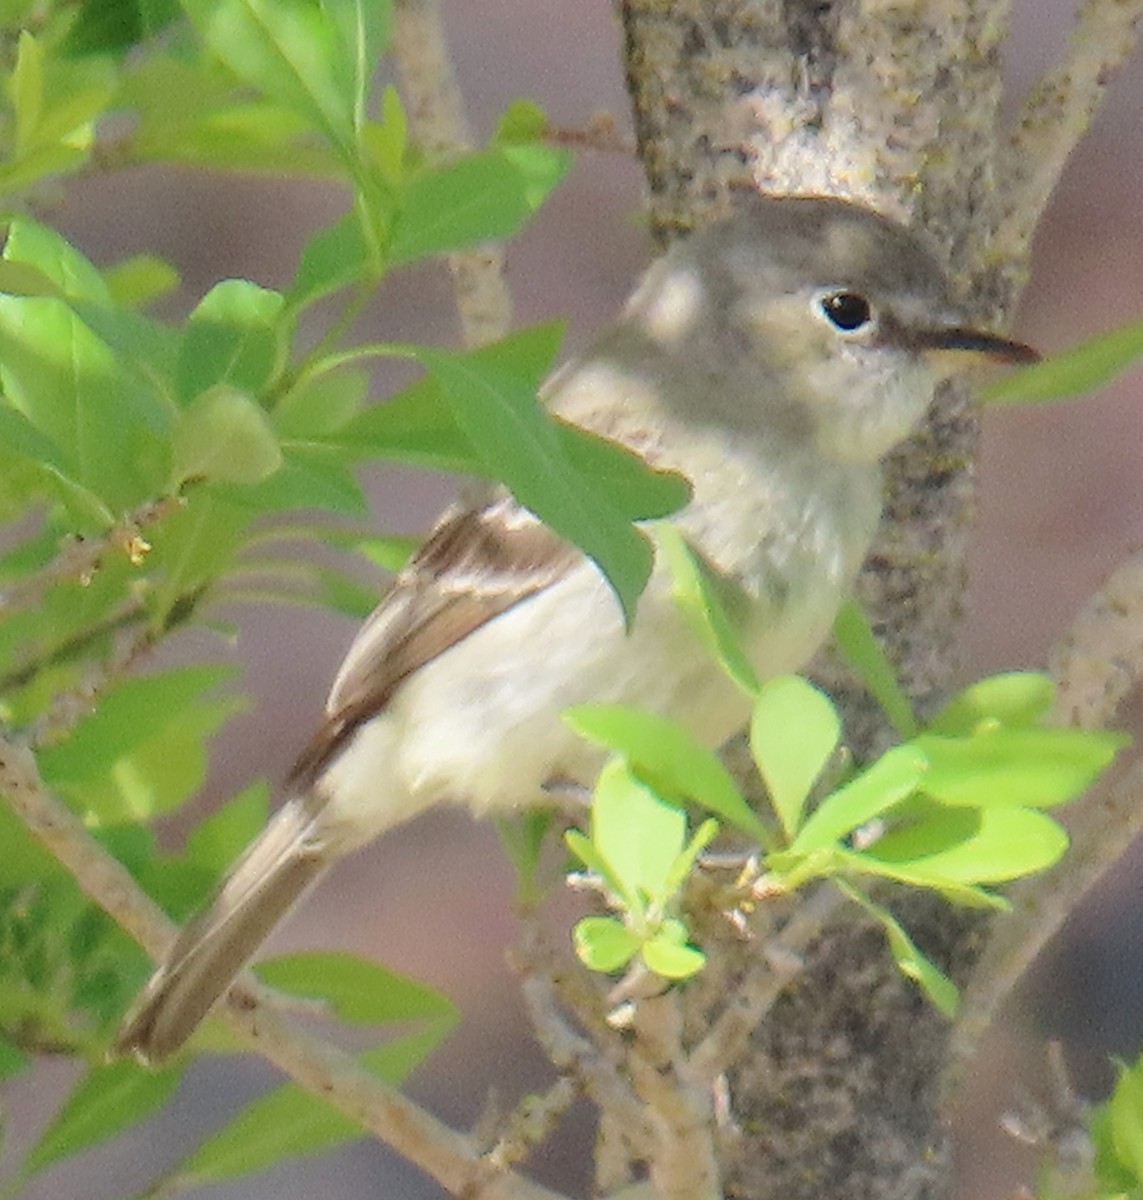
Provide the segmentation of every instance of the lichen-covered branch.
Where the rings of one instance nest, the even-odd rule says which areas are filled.
[[[1044,74],[1029,94],[997,168],[998,195],[1004,206],[995,241],[1005,254],[1025,256],[1038,220],[1061,175],[1068,157],[1089,128],[1099,108],[1111,77],[1126,59],[1138,40],[1143,0],[1085,0],[1079,9],[1065,60]]]

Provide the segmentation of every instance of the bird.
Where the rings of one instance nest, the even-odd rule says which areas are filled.
[[[738,633],[759,679],[798,670],[824,641],[876,532],[882,509],[881,459],[918,424],[940,380],[972,362],[1033,362],[1036,352],[1021,343],[970,325],[953,302],[949,280],[918,234],[861,204],[825,196],[769,196],[751,191],[725,216],[679,239],[651,266],[616,320],[545,382],[540,399],[556,417],[618,442],[653,466],[684,474],[692,489],[688,504],[670,519],[705,566],[744,597]],[[476,816],[547,803],[556,784],[591,788],[604,752],[577,736],[560,717],[567,707],[587,702],[631,704],[670,717],[714,749],[746,723],[750,702],[723,672],[672,597],[670,572],[659,554],[630,629],[599,567],[500,487],[493,486],[446,511],[355,637],[331,687],[322,722],[285,779],[284,802],[202,910],[189,921],[123,1021],[116,1047],[146,1063],[161,1063],[180,1050],[278,923],[330,867],[383,832],[439,804],[467,805]]]

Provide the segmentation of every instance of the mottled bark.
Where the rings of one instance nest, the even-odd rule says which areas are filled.
[[[1008,4],[983,0],[619,0],[628,83],[656,233],[666,239],[730,205],[735,188],[836,194],[860,200],[926,231],[973,319],[1003,323],[1027,274],[1030,235],[1069,150],[1090,123],[1110,69],[1121,62],[1135,35],[1139,4],[1087,3],[1069,61],[1045,78],[1012,132],[1001,127],[1001,46],[1007,30]],[[947,1141],[939,1119],[941,1080],[948,1056],[949,1026],[894,970],[881,936],[843,912],[809,951],[797,979],[768,1014],[730,1080],[732,1107],[742,1132],[726,1173],[727,1195],[805,1200],[918,1200],[948,1193]],[[973,505],[972,470],[978,427],[966,392],[947,388],[922,432],[895,456],[887,471],[886,523],[859,585],[861,598],[922,712],[939,702],[953,677],[965,586],[965,553]],[[897,907],[919,943],[964,983],[988,935],[980,918],[924,896],[898,899]],[[820,674],[845,704],[851,741],[867,748],[879,740],[880,719],[866,698],[828,661]],[[750,968],[722,963],[725,981]]]

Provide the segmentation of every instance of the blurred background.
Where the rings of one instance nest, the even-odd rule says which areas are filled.
[[[322,946],[360,952],[443,988],[464,1011],[459,1033],[416,1076],[409,1091],[450,1122],[469,1124],[496,1088],[507,1107],[549,1075],[528,1041],[503,952],[514,936],[510,884],[492,831],[459,814],[422,819],[345,864],[274,941],[275,950]],[[1143,376],[1138,372],[1079,405],[986,414],[969,620],[964,631],[966,674],[1043,665],[1049,647],[1099,581],[1140,541],[1143,528]],[[1034,972],[970,1080],[958,1137],[958,1189],[963,1200],[1002,1200],[1019,1181],[1031,1182],[1034,1156],[998,1131],[999,1114],[1043,1086],[1042,1044],[1061,1036],[1076,1080],[1093,1095],[1107,1091],[1113,1078],[1109,1055],[1135,1058],[1143,1041],[1143,894],[1135,853],[1091,899]],[[342,197],[323,186],[146,169],[69,184],[50,219],[102,265],[145,248],[171,260],[183,275],[182,312],[224,273],[284,287],[308,231],[341,211]],[[1034,273],[1015,333],[1048,352],[1143,314],[1143,55],[1137,54],[1115,81],[1095,128],[1077,151],[1039,233]],[[505,104],[517,95],[536,98],[557,125],[580,127],[602,109],[627,126],[617,27],[609,1],[466,0],[446,6],[450,36],[475,136],[482,139]],[[618,154],[583,154],[568,181],[510,252],[509,275],[519,324],[566,315],[568,351],[583,345],[620,303],[650,253],[640,225],[641,177],[637,163]],[[235,610],[242,631],[234,658],[243,665],[252,708],[217,739],[215,772],[199,814],[257,776],[278,781],[308,734],[354,628],[350,622],[307,610]],[[46,1176],[27,1194],[37,1200],[132,1195],[274,1078],[253,1060],[195,1065],[177,1102],[143,1132]],[[418,1200],[442,1193],[379,1146],[361,1141],[337,1153],[209,1191],[214,1200],[293,1200],[385,1194]],[[367,336],[456,341],[448,274],[441,268],[401,273],[389,282],[362,324]],[[1016,0],[1008,68],[1014,100],[1062,52],[1071,25],[1072,0]],[[377,471],[369,481],[379,527],[414,532],[424,530],[451,491],[448,482],[404,471]],[[588,1177],[589,1115],[577,1109],[536,1167],[546,1181],[583,1192]],[[72,1074],[54,1066],[7,1100],[14,1140],[31,1136]]]

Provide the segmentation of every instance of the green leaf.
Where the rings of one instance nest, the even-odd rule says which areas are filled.
[[[593,481],[580,476],[569,461],[556,425],[536,402],[534,386],[528,375],[494,366],[474,355],[458,355],[422,347],[417,354],[442,387],[459,425],[493,476],[503,480],[519,501],[558,533],[581,548],[600,568],[618,597],[628,624],[633,620],[637,599],[650,576],[654,556],[649,542],[614,505],[610,498],[599,493]]]
[[[256,974],[270,986],[311,999],[326,1001],[341,1019],[358,1024],[374,1024],[428,1019],[452,1027],[458,1019],[457,1009],[444,995],[418,981],[349,954],[334,952],[308,952],[281,956],[259,963]]]
[[[65,54],[78,56],[121,52],[139,44],[179,18],[180,12],[177,0],[86,0],[79,8],[63,42],[62,49]]]
[[[215,874],[219,874],[232,863],[243,848],[251,843],[267,824],[269,813],[269,789],[265,782],[259,781],[242,790],[198,824],[188,836],[186,844],[186,857],[192,862]]]
[[[844,892],[882,924],[885,929],[890,949],[902,974],[916,982],[942,1014],[950,1019],[955,1017],[959,1003],[959,992],[954,983],[915,946],[902,926],[887,910],[873,902],[861,892],[845,884],[838,884]]]
[[[788,838],[793,838],[800,826],[811,788],[835,752],[840,741],[841,723],[832,703],[820,690],[795,675],[770,680],[762,686],[755,701],[750,728],[750,742],[752,754]]]
[[[309,438],[319,438],[338,432],[361,411],[369,386],[369,377],[364,371],[342,370],[335,374],[323,376],[290,390],[273,409],[272,420],[274,427],[283,438],[303,441]]]
[[[487,475],[490,468],[474,450],[439,382],[431,374],[381,403],[368,408],[326,441],[341,451],[357,458],[383,457],[457,472]],[[563,336],[563,323],[551,322],[514,332],[499,341],[472,351],[468,357],[474,362],[496,368],[502,367],[526,379],[536,391],[557,353]],[[564,443],[570,458],[578,452]],[[557,421],[552,423],[561,431],[568,427]]]
[[[333,292],[368,279],[376,270],[357,215],[351,211],[311,235],[304,246],[295,276],[286,295],[291,310],[300,310]]]
[[[748,610],[749,600],[735,584],[718,574],[690,545],[682,533],[667,521],[655,526],[655,541],[666,562],[672,578],[672,596],[696,633],[716,657],[730,678],[749,696],[754,697],[761,685],[739,638],[738,629]]]
[[[645,779],[660,795],[689,798],[713,811],[763,844],[769,840],[768,831],[741,795],[732,777],[716,754],[700,743],[683,727],[667,718],[645,711],[618,705],[583,705],[564,710],[564,719],[578,734],[624,755],[640,778]]]
[[[1127,1069],[1121,1067],[1118,1080],[1108,1106],[1112,1144],[1119,1163],[1129,1171],[1136,1181],[1143,1180],[1143,1080],[1138,1069]]]
[[[917,722],[908,698],[899,685],[896,674],[858,601],[851,597],[844,603],[839,611],[833,627],[833,633],[842,654],[880,705],[894,728],[903,739],[911,737],[917,732]]]
[[[953,840],[959,824],[954,815],[922,822],[909,834],[888,834],[863,852],[863,857],[893,866],[895,878],[925,886],[938,886],[944,882],[971,884],[1000,882],[1028,875],[1051,866],[1063,856],[1068,844],[1067,832],[1053,819],[1036,810],[1004,807],[978,810],[976,828],[961,840]],[[926,838],[931,849],[925,851]]]
[[[493,137],[493,143],[501,145],[539,142],[547,132],[549,124],[548,116],[542,107],[531,99],[513,99],[498,119]]]
[[[266,513],[303,508],[322,509],[354,517],[365,517],[368,508],[362,489],[340,453],[325,446],[285,441],[282,446],[283,464],[275,473],[256,485],[231,488],[221,485],[213,489],[215,493],[249,509],[251,513]]]
[[[189,318],[180,349],[177,370],[177,389],[180,400],[185,403],[216,384],[226,384],[258,395],[267,388],[283,364],[286,351],[286,331],[283,327],[284,300],[281,294],[237,278],[216,284],[197,306]]]
[[[1143,322],[1133,321],[1112,331],[1100,335],[1067,351],[1009,374],[981,391],[982,399],[991,406],[1027,404],[1064,399],[1095,390],[1132,365],[1143,353]]]
[[[291,1084],[276,1089],[248,1105],[229,1124],[198,1147],[165,1184],[171,1194],[272,1167],[286,1159],[322,1152],[363,1133],[361,1126],[309,1093]],[[434,1050],[445,1030],[443,1022],[436,1022],[430,1029],[391,1040],[358,1056],[359,1064],[390,1085],[397,1086]]]
[[[29,1060],[27,1056],[7,1039],[0,1035],[0,1081],[11,1079],[20,1074],[29,1067]]]
[[[604,916],[590,916],[581,919],[573,928],[573,942],[576,955],[589,969],[602,973],[612,973],[622,969],[640,950],[640,939],[617,919]]]
[[[1036,725],[1049,713],[1055,701],[1056,687],[1050,676],[1033,672],[1016,671],[1000,674],[977,681],[953,697],[928,724],[926,733],[966,736],[974,735],[982,725],[995,724],[1017,728]]]
[[[151,254],[138,254],[104,269],[103,275],[114,304],[130,308],[140,308],[172,292],[180,282],[179,274],[173,266],[163,259]]]
[[[37,759],[45,781],[52,785],[86,780],[109,772],[117,760],[174,722],[205,693],[234,676],[234,668],[212,665],[178,668],[151,675],[123,680],[109,689],[94,712],[80,721],[67,741],[41,751]]]
[[[628,764],[620,760],[613,760],[604,766],[597,780],[593,797],[591,822],[592,842],[622,887],[621,894],[633,911],[639,911],[649,902],[665,902],[669,895],[668,883],[676,859],[686,843],[686,816],[681,809],[663,800],[632,773]]]
[[[174,490],[178,490],[186,481],[204,479],[244,485],[258,484],[272,476],[283,464],[283,453],[274,430],[265,412],[248,393],[226,384],[218,384],[200,395],[184,410],[173,440],[174,461],[172,467]]]
[[[1088,731],[1070,728],[1012,728],[994,727],[969,738],[948,738],[927,733],[913,742],[924,754],[930,765],[921,786],[924,792],[948,805],[1048,807],[1068,801],[1082,793],[1113,760],[1117,752],[1131,740],[1126,735],[1107,731]]]
[[[23,1165],[23,1173],[30,1175],[61,1159],[114,1136],[157,1111],[169,1098],[181,1077],[182,1067],[174,1067],[155,1072],[132,1061],[121,1060],[110,1064],[93,1066],[76,1086],[60,1111],[28,1155]]]
[[[924,776],[926,765],[925,757],[914,745],[901,745],[893,748],[849,783],[827,796],[801,828],[790,848],[792,854],[807,855],[840,840],[912,793]]]
[[[624,889],[623,882],[614,871],[611,866],[603,857],[589,838],[577,830],[567,830],[564,835],[565,841],[569,848],[591,872],[598,876],[607,888],[616,896],[623,897]],[[631,905],[635,904],[637,898],[627,897]]]
[[[390,251],[393,263],[407,262],[468,247],[479,242],[507,238],[520,230],[570,167],[571,155],[565,151],[535,143],[527,145],[506,145],[468,155],[444,167],[428,169],[410,178],[401,190]]]
[[[631,520],[651,520],[669,516],[689,503],[692,493],[691,484],[684,476],[673,471],[653,468],[639,455],[619,444],[555,417],[554,422],[558,437],[572,467],[584,478],[591,481],[625,517]]]
[[[97,498],[104,512],[128,508],[161,491],[166,476],[167,454],[163,436],[171,417],[152,389],[124,370],[118,358],[76,313],[73,305],[52,296],[0,296],[0,378],[7,401],[54,446],[59,481],[72,491],[80,521],[92,520],[82,496]],[[68,296],[106,307],[110,299],[100,274],[57,235],[23,219],[13,223],[4,251],[5,260],[30,264],[55,282]]]
[[[330,11],[337,6],[305,0],[281,3],[276,0],[183,0],[183,6],[208,46],[243,81],[260,89],[265,95],[299,114],[345,155],[352,154],[357,98],[358,63],[342,40],[342,26],[331,18]]]
[[[680,935],[674,932],[676,927],[682,929],[681,937],[685,940],[685,931],[679,922],[665,922],[664,927],[658,934],[644,942],[641,948],[641,956],[648,969],[663,978],[677,980],[691,977],[705,966],[706,956],[702,951],[680,940]]]

